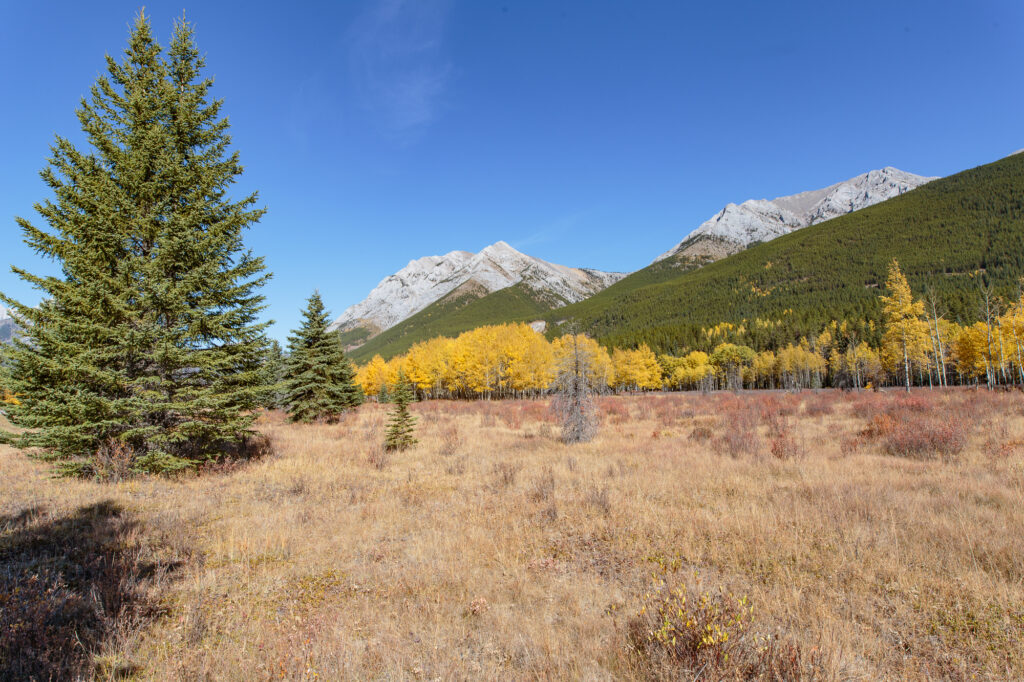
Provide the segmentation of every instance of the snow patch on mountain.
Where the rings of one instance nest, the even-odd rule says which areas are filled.
[[[567,304],[582,300],[624,277],[626,273],[611,273],[582,268],[573,268],[555,264],[523,254],[502,240],[475,254],[464,251],[453,251],[442,256],[430,256],[410,261],[406,267],[382,280],[364,300],[346,309],[331,325],[331,329],[347,330],[362,327],[378,333],[403,321],[466,283],[471,283],[489,293],[523,282],[536,290],[551,294]]]
[[[721,257],[724,242],[726,251],[736,252],[757,241],[767,241],[801,228],[828,220],[881,202],[909,191],[938,178],[920,176],[891,167],[874,170],[828,187],[770,200],[762,199],[748,200],[739,205],[731,203],[693,231],[673,248],[657,257],[653,262],[657,262],[674,255]],[[709,239],[714,242],[714,254],[705,252],[700,243]]]
[[[20,331],[17,325],[11,315],[11,311],[4,307],[0,306],[0,343],[5,343],[9,341]]]

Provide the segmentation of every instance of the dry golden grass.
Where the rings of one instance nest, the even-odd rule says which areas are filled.
[[[890,394],[660,395],[603,398],[601,434],[589,445],[563,446],[542,402],[418,403],[418,447],[390,456],[381,452],[386,406],[366,405],[337,426],[294,426],[272,413],[260,421],[276,454],[236,468],[177,480],[139,479],[112,484],[51,479],[46,465],[0,448],[0,568],[37,571],[29,556],[40,533],[59,546],[68,528],[55,522],[106,502],[118,523],[96,555],[129,557],[114,577],[122,609],[95,622],[89,674],[157,679],[585,679],[692,678],[698,671],[653,645],[639,612],[658,592],[654,580],[745,596],[752,606],[750,634],[786,643],[799,659],[789,674],[838,679],[1024,679],[1024,403],[1020,395],[921,391],[912,401]],[[941,415],[966,441],[940,457],[898,458],[868,425],[891,413]],[[701,679],[730,675],[728,666]]]

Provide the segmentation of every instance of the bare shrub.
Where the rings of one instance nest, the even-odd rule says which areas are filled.
[[[462,447],[464,443],[464,439],[460,430],[455,423],[444,425],[441,430],[441,445],[439,449],[440,454],[447,456],[455,455]]]
[[[724,433],[713,441],[717,451],[735,458],[743,456],[759,456],[763,450],[763,441],[757,429],[758,425],[758,415],[753,409],[738,409],[722,418]]]
[[[112,482],[124,480],[132,476],[132,466],[135,456],[134,450],[129,446],[116,438],[109,438],[96,451],[94,467],[96,477],[101,480]]]
[[[762,408],[761,413],[761,420],[767,428],[768,435],[773,438],[777,437],[788,428],[788,418],[782,414],[777,408],[773,409],[768,409]]]
[[[802,439],[795,435],[792,429],[785,429],[774,436],[771,441],[770,447],[770,451],[773,457],[780,460],[789,460],[802,457],[807,453]]]

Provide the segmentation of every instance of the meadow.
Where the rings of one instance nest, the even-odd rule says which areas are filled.
[[[1019,392],[923,389],[903,392],[662,393],[600,397],[601,432],[592,443],[564,446],[545,400],[416,403],[418,446],[396,454],[382,450],[388,405],[365,404],[335,425],[289,425],[280,413],[266,413],[258,423],[269,442],[264,457],[172,479],[149,477],[117,479],[116,452],[107,466],[113,482],[54,479],[49,465],[0,447],[0,678],[299,680],[373,679],[1024,679],[1024,398]]]

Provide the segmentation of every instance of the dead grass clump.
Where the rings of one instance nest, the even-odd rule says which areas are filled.
[[[703,443],[711,440],[714,435],[714,431],[710,424],[703,423],[697,423],[689,434],[689,439],[699,443]]]
[[[445,468],[446,474],[454,476],[460,476],[466,472],[466,457],[457,457],[448,462]]]
[[[518,474],[522,467],[522,464],[505,461],[495,463],[492,471],[495,481],[494,488],[508,488],[514,486]]]
[[[596,486],[589,489],[586,495],[585,499],[588,505],[600,512],[604,516],[608,516],[611,511],[611,503],[608,488],[604,486],[596,487]]]
[[[379,470],[386,468],[390,461],[390,454],[384,444],[376,441],[371,441],[367,446],[367,461],[375,468]]]
[[[555,492],[556,482],[554,471],[550,466],[546,466],[540,476],[534,479],[529,491],[529,496],[533,501],[540,502],[549,501]]]

